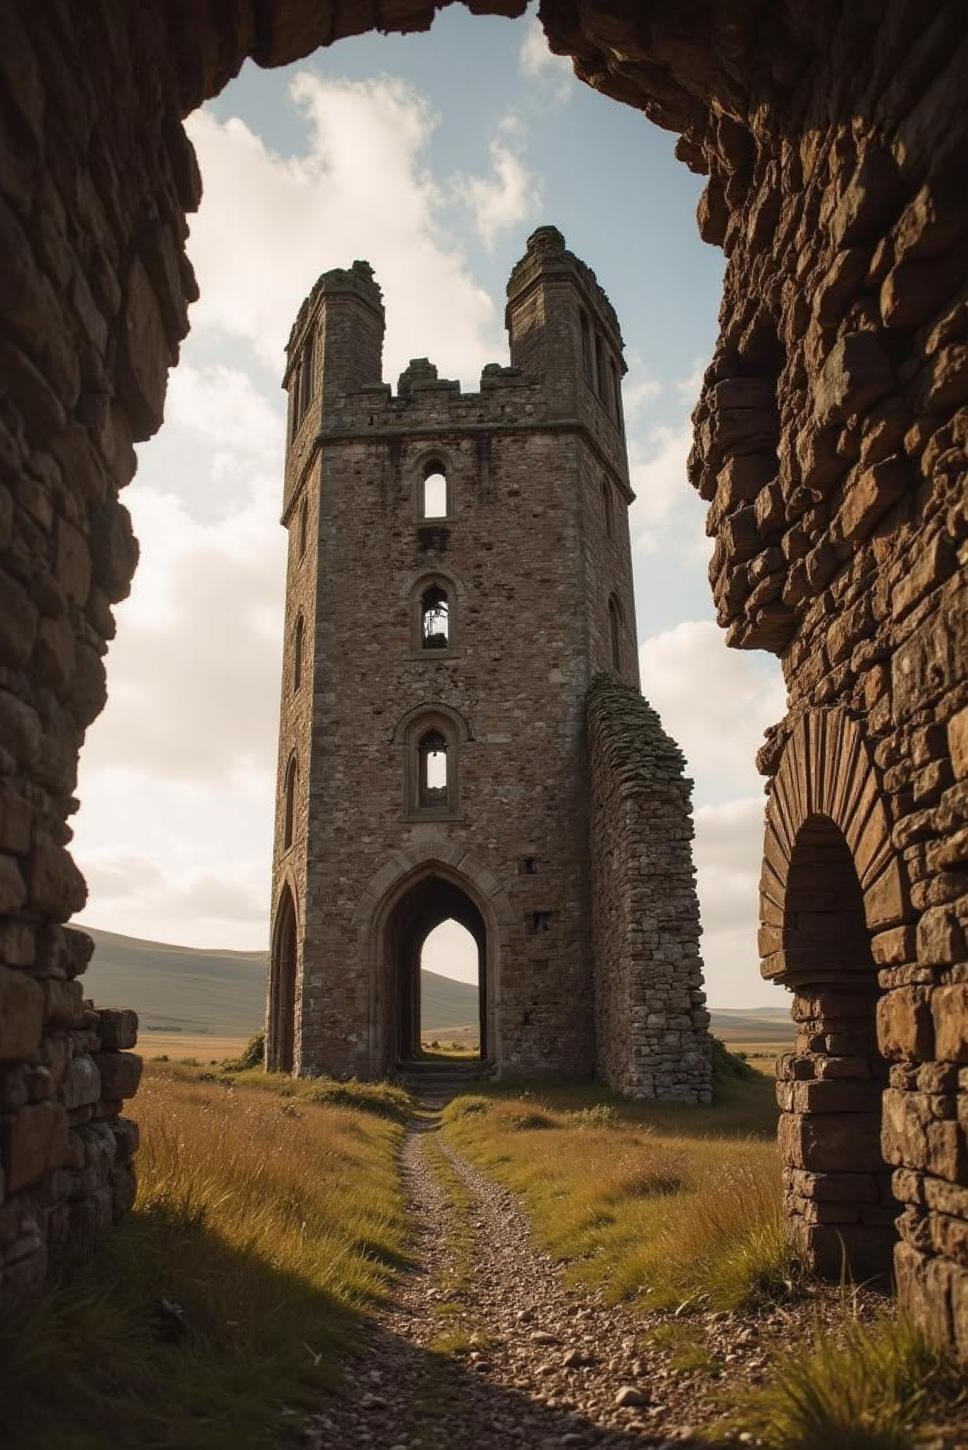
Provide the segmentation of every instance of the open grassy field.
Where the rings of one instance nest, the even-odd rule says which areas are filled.
[[[43,1444],[77,1450],[102,1450],[107,1443],[153,1450],[248,1450],[285,1441],[286,1412],[313,1405],[356,1333],[362,1312],[384,1293],[404,1251],[405,1221],[396,1163],[405,1095],[378,1085],[356,1095],[335,1083],[328,1098],[322,1085],[277,1083],[260,1073],[258,1085],[199,1081],[185,1069],[155,1067],[148,1070],[136,1104],[143,1142],[138,1157],[140,1188],[136,1208],[84,1263],[62,1266],[60,1281],[30,1314],[7,1317],[0,1326],[0,1443],[8,1450]]]

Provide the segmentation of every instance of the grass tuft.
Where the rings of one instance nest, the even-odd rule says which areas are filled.
[[[883,1316],[865,1325],[845,1310],[843,1323],[834,1332],[817,1324],[811,1349],[786,1352],[772,1363],[769,1384],[746,1395],[724,1427],[727,1435],[746,1430],[770,1450],[910,1450],[931,1438],[932,1423],[950,1426],[953,1420],[968,1424],[968,1395],[962,1371],[906,1319]]]

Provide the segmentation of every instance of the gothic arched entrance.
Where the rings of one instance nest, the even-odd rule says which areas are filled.
[[[467,892],[455,881],[434,873],[421,877],[397,900],[388,917],[385,932],[385,945],[388,989],[386,1005],[387,1024],[390,1028],[390,1056],[398,1062],[411,1062],[421,1055],[421,962],[424,945],[432,930],[450,919],[466,929],[476,944],[478,963],[478,985],[479,1055],[481,1060],[488,1060],[486,991],[487,933],[483,916]]]

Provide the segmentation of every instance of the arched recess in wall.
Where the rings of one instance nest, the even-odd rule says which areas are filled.
[[[292,684],[293,694],[299,690],[302,682],[305,626],[301,612],[296,619],[293,631]]]
[[[410,644],[411,652],[421,656],[436,657],[449,654],[458,647],[460,636],[460,596],[463,588],[456,576],[449,570],[438,567],[423,572],[410,584],[407,592]]]
[[[890,1273],[897,1208],[891,1189],[891,1171],[882,1154],[881,1096],[888,1079],[888,1063],[877,1041],[878,983],[872,941],[881,932],[900,926],[910,914],[902,866],[893,846],[878,777],[860,728],[844,711],[813,711],[798,721],[784,751],[768,802],[760,898],[762,973],[794,989],[797,1037],[793,1055],[781,1061],[778,1094],[782,1111],[780,1139],[791,1228],[800,1252],[814,1270],[836,1279],[846,1267],[855,1278]]]
[[[283,850],[292,847],[294,836],[296,795],[298,784],[298,764],[296,756],[292,754],[288,762],[284,779],[283,826]]]
[[[621,607],[615,593],[609,596],[608,605],[609,656],[611,669],[620,674],[622,668],[623,646],[622,636],[623,632],[623,619]]]
[[[454,494],[451,468],[447,459],[443,454],[435,450],[433,454],[425,456],[418,465],[414,486],[414,504],[416,517],[420,521],[435,521],[450,518],[454,511]]]
[[[282,888],[276,910],[272,936],[266,1054],[267,1068],[271,1071],[292,1072],[294,1065],[295,1039],[295,1011],[297,964],[297,917],[294,896],[287,882]]]

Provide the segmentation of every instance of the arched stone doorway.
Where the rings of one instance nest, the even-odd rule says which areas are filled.
[[[813,711],[801,717],[790,734],[772,787],[767,812],[760,900],[762,971],[794,991],[795,1049],[779,1062],[780,1143],[786,1201],[793,1240],[814,1270],[837,1278],[845,1267],[856,1280],[890,1272],[898,1210],[883,1141],[882,1106],[889,1073],[887,1044],[878,1040],[879,964],[910,910],[906,880],[893,842],[879,777],[859,725],[843,711]]]
[[[277,908],[272,941],[266,1052],[267,1068],[272,1071],[291,1073],[294,1067],[295,1045],[295,1009],[297,962],[297,925],[295,905],[289,885],[284,885]]]
[[[836,1279],[845,1268],[856,1280],[891,1273],[897,1206],[892,1193],[891,1174],[881,1149],[881,1105],[890,1067],[878,1049],[876,1023],[878,984],[856,868],[843,832],[827,815],[811,814],[798,831],[790,861],[784,906],[784,933],[787,962],[829,978],[798,988],[793,1009],[798,1031],[797,1043],[810,1053],[791,1062],[794,1078],[779,1084],[780,1105],[786,1110],[780,1144],[787,1162],[786,1184],[795,1238],[818,1272]]]
[[[466,891],[454,881],[433,873],[420,879],[398,899],[389,916],[385,931],[385,949],[389,980],[388,1015],[391,1019],[391,1056],[398,1062],[411,1062],[421,1056],[421,963],[424,944],[432,931],[446,920],[456,921],[468,931],[476,944],[478,961],[479,1060],[488,1060],[486,989],[487,935],[483,916]]]

